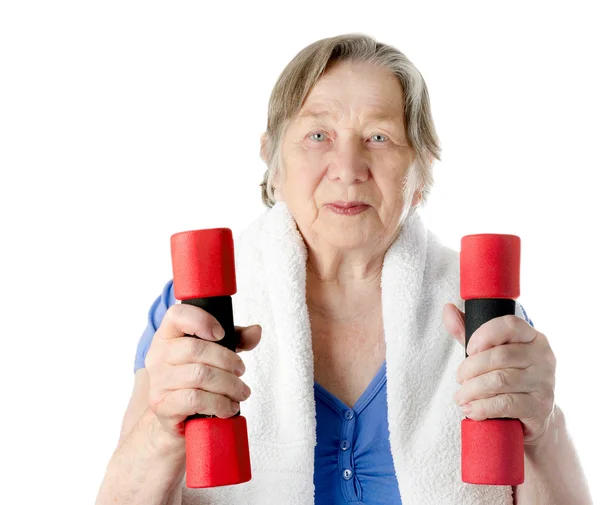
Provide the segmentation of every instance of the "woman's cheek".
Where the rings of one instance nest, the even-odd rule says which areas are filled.
[[[326,170],[325,152],[322,150],[312,149],[308,149],[303,152],[301,165],[302,167],[302,171],[308,178],[312,179],[316,178],[318,179],[323,176],[323,174]]]
[[[297,195],[300,199],[305,200],[313,195],[320,183],[322,179],[324,171],[319,168],[318,160],[305,159],[301,160],[297,159],[293,165],[288,164],[287,168],[287,179],[286,184],[288,192],[291,191]]]
[[[371,171],[374,182],[382,196],[383,200],[389,202],[398,200],[398,196],[402,194],[403,184],[405,173],[403,166],[390,162],[381,162],[375,163],[371,166]]]

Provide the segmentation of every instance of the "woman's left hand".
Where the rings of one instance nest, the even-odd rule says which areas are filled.
[[[524,426],[524,443],[530,446],[536,445],[547,430],[555,407],[554,398],[556,360],[546,336],[523,319],[514,314],[495,318],[480,326],[470,338],[467,350],[468,356],[457,369],[456,379],[462,385],[453,397],[456,403],[463,406],[464,414],[475,421],[491,418],[511,418],[520,419]],[[443,309],[443,322],[450,334],[464,347],[465,341],[464,313],[452,303],[447,303]]]

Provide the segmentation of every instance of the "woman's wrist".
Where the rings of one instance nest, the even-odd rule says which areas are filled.
[[[151,409],[148,409],[144,414],[145,419],[142,421],[147,423],[150,436],[149,440],[152,447],[160,456],[173,456],[177,458],[185,456],[185,438],[168,432],[164,429],[156,416]]]
[[[148,408],[143,414],[127,436],[126,435],[116,449],[110,461],[96,501],[97,505],[113,503],[143,503],[147,505],[165,504],[181,484],[185,471],[185,440],[182,436],[180,440],[165,431],[152,411]]]
[[[556,444],[556,435],[559,430],[564,428],[565,423],[563,414],[557,405],[554,405],[552,412],[549,418],[547,428],[543,435],[533,444],[525,444],[525,454],[532,462],[545,457],[548,450],[552,450],[552,446]]]

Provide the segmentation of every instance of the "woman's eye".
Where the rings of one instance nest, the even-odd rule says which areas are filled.
[[[311,138],[316,135],[321,135],[323,138],[325,134],[322,132],[315,132],[317,133],[310,134],[309,137],[309,138],[313,139]],[[317,140],[315,141],[319,142],[321,141]]]
[[[380,137],[387,138],[387,137],[381,134],[375,134],[370,138],[376,137]],[[381,143],[383,142],[377,141],[375,142],[377,143]]]

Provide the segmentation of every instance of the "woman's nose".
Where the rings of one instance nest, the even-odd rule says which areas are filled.
[[[338,144],[329,153],[331,157],[328,161],[329,163],[327,174],[330,180],[334,180],[338,179],[342,182],[348,185],[368,180],[369,174],[369,167],[361,146],[357,145],[360,142],[347,142],[342,145]]]

